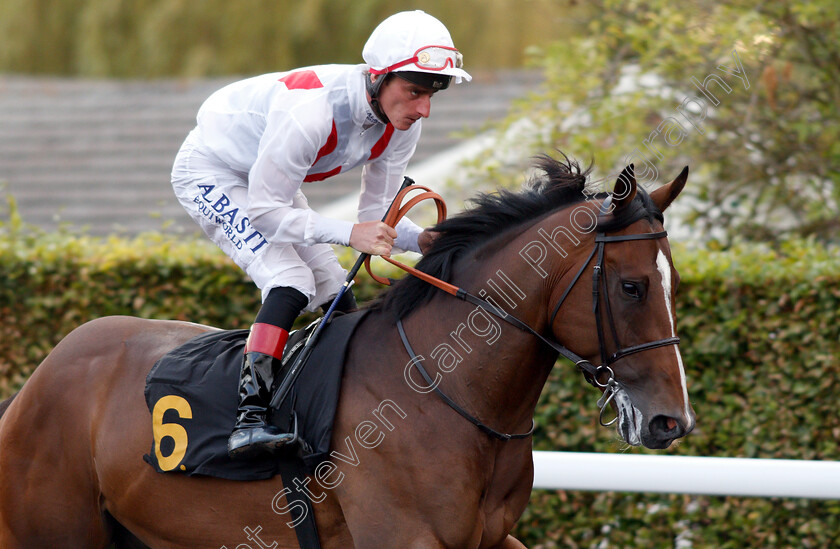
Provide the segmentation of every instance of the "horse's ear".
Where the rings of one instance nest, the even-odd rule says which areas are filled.
[[[684,187],[688,177],[689,167],[685,166],[681,173],[672,181],[650,193],[651,199],[663,213],[666,209],[680,193]]]
[[[612,204],[613,204],[615,211],[625,207],[632,202],[636,194],[637,185],[634,173],[634,165],[630,164],[624,168],[618,177],[613,192]]]

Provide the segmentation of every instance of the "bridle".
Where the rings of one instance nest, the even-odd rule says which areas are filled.
[[[599,418],[601,425],[608,426],[614,423],[616,418],[606,424],[603,420],[604,411],[619,389],[619,385],[615,378],[611,365],[622,358],[639,352],[670,345],[679,345],[680,339],[676,336],[625,347],[621,346],[611,309],[604,266],[605,244],[614,242],[661,239],[667,237],[667,230],[654,233],[609,236],[602,232],[597,233],[595,239],[595,247],[555,306],[550,318],[549,326],[553,326],[556,317],[563,303],[593,258],[597,256],[593,271],[593,279],[592,283],[593,301],[592,307],[595,317],[599,348],[602,364],[592,370],[591,364],[584,360],[588,367],[578,361],[574,363],[585,372],[585,377],[590,384],[604,389],[609,393],[601,404]],[[606,347],[601,309],[601,292],[602,288],[606,313],[612,336],[618,350],[609,355]],[[603,383],[598,379],[605,374],[609,377]],[[574,359],[561,351],[566,358]]]
[[[622,348],[612,314],[604,269],[604,249],[606,243],[615,242],[659,239],[667,236],[667,231],[618,236],[608,236],[603,233],[596,234],[595,247],[563,295],[558,301],[554,308],[548,325],[552,326],[562,304],[592,259],[597,253],[597,261],[593,268],[593,311],[595,315],[600,354],[602,361],[602,366],[608,367],[621,358],[650,349],[679,343],[679,337],[671,337]],[[619,349],[609,356],[606,348],[603,324],[600,308],[600,296],[601,288],[603,288],[605,308],[611,331],[611,334]]]
[[[658,239],[667,237],[667,231],[660,232],[609,236],[604,232],[596,233],[594,248],[554,307],[548,326],[552,326],[562,305],[591,262],[596,258],[593,268],[593,312],[595,316],[599,347],[602,363],[597,367],[570,350],[555,339],[544,336],[516,317],[497,307],[488,301],[390,258],[383,258],[388,262],[462,300],[478,306],[502,320],[532,335],[575,364],[584,374],[585,379],[591,384],[604,390],[604,396],[600,401],[599,423],[604,426],[612,425],[618,418],[604,423],[604,413],[610,402],[621,388],[610,365],[629,355],[669,345],[679,345],[679,337],[671,337],[626,347],[621,346],[611,310],[604,266],[605,247],[607,243]],[[534,420],[528,432],[516,434],[501,433],[484,424],[456,403],[434,383],[433,391],[449,406],[488,435],[501,440],[529,438],[535,430]],[[413,364],[427,383],[432,387],[433,381],[412,348],[405,333],[401,319],[397,319],[397,327],[403,344]],[[606,347],[601,310],[601,289],[612,337],[619,349],[610,355]],[[427,191],[423,195],[416,197],[406,210],[421,200],[428,198],[438,201],[438,209],[440,218],[442,200],[437,194],[424,187],[416,186]],[[378,277],[372,273],[368,262],[366,266],[373,279],[385,284],[390,284],[389,280]],[[401,215],[385,221],[393,227]],[[609,205],[609,201],[605,201],[601,209],[602,214]],[[442,212],[445,218],[445,205]],[[606,381],[600,381],[606,376]]]

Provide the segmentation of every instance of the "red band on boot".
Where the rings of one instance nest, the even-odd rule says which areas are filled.
[[[269,355],[278,359],[282,359],[282,354],[289,336],[289,332],[283,329],[273,325],[264,323],[257,323],[251,326],[250,334],[247,340],[245,348],[245,352],[257,352]]]

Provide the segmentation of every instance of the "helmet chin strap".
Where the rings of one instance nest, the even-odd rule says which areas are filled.
[[[388,76],[388,74],[378,76],[372,81],[368,72],[365,76],[366,89],[370,97],[370,104],[374,113],[383,123],[388,124],[389,120],[387,116],[382,109],[378,99],[379,92],[381,87]]]

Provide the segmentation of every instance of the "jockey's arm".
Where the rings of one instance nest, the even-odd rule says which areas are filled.
[[[322,243],[349,245],[353,223],[326,217],[309,208],[305,199],[299,191],[310,167],[314,163],[322,142],[326,141],[332,126],[327,114],[324,121],[308,112],[295,113],[308,118],[300,121],[294,114],[280,111],[272,111],[267,121],[267,126],[260,144],[260,151],[249,173],[248,202],[248,215],[251,223],[269,242],[312,245]]]

